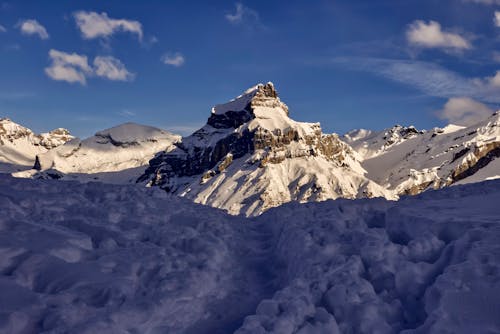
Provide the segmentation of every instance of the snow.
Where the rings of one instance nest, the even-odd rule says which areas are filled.
[[[242,94],[224,104],[219,104],[212,108],[212,114],[222,115],[230,111],[240,111],[244,109],[251,101],[257,92],[259,87],[264,85],[260,83],[248,89]]]
[[[109,138],[114,142],[120,144],[132,144],[140,142],[154,141],[158,141],[160,139],[167,138],[171,140],[174,136],[166,131],[154,127],[128,122],[130,123],[125,123],[118,126],[100,131],[95,134],[96,137]]]
[[[0,175],[0,333],[97,333],[305,333],[497,333],[500,328],[500,216],[496,205],[500,200],[500,181],[453,187],[391,202],[382,199],[325,201],[320,203],[289,203],[251,219],[227,215],[222,211],[198,205],[156,189],[101,184],[18,179]]]
[[[0,173],[9,173],[21,170],[25,170],[28,166],[30,167],[34,165],[36,155],[46,152],[50,149],[63,144],[73,138],[66,129],[59,128],[47,133],[43,133],[38,135],[29,129],[18,124],[6,118],[0,118]]]
[[[475,165],[481,151],[500,142],[500,127],[499,114],[495,114],[488,118],[468,127],[449,125],[442,129],[436,128],[430,131],[413,133],[409,136],[400,135],[402,127],[396,127],[379,132],[359,135],[355,132],[348,133],[343,137],[357,152],[362,160],[362,166],[367,172],[366,176],[382,186],[399,194],[424,190],[428,187],[438,188],[450,185],[454,183],[461,184],[482,181],[495,178],[500,174],[498,159],[494,159],[475,173],[455,182],[453,178],[458,174],[460,170],[464,171]]]
[[[64,179],[72,179],[84,182],[93,181],[100,181],[110,183],[134,183],[147,167],[149,161],[157,152],[170,150],[174,148],[174,144],[180,140],[180,136],[174,135],[166,131],[153,127],[131,123],[127,123],[98,132],[93,136],[83,140],[73,139],[65,144],[38,156],[42,173],[31,170],[15,173],[15,177],[46,177],[44,171],[51,171],[55,170],[63,174]]]

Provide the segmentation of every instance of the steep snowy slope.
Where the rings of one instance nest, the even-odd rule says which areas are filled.
[[[180,140],[180,136],[153,127],[140,125],[132,123],[128,123],[98,132],[93,136],[84,140],[74,139],[64,145],[43,154],[39,154],[34,165],[35,170],[14,174],[20,177],[27,176],[37,178],[55,178],[76,179],[81,181],[96,180],[111,183],[121,183],[134,182],[143,173],[148,162],[157,152],[172,150],[174,143]]]
[[[32,131],[6,118],[0,118],[0,172],[10,172],[22,169],[26,169],[26,166],[33,166],[36,155],[46,152],[51,149],[61,145],[65,143],[73,138],[66,129],[58,128],[48,133],[36,134]]]
[[[196,202],[224,209],[234,214],[242,213],[248,215],[260,214],[267,209],[291,201],[320,201],[339,197],[352,198],[384,196],[388,198],[394,198],[393,194],[366,178],[355,153],[348,145],[339,140],[337,135],[323,135],[319,124],[297,122],[288,117],[288,108],[278,97],[273,84],[256,85],[228,103],[214,107],[206,125],[177,144],[177,148],[170,152],[162,152],[150,161],[150,166],[140,180],[152,186],[158,186],[170,192],[192,199]]]
[[[0,333],[234,333],[421,333],[498,333],[500,328],[500,214],[497,207],[500,200],[500,180],[433,191],[396,202],[377,199],[349,201],[343,200],[304,204],[290,203],[251,219],[230,216],[219,210],[195,204],[157,189],[101,184],[18,179],[0,176]]]
[[[500,166],[497,158],[500,157],[500,113],[497,112],[487,119],[476,124],[465,128],[451,125],[443,129],[436,128],[430,131],[418,131],[411,127],[407,128],[397,127],[378,133],[371,133],[365,136],[359,136],[357,132],[351,132],[344,136],[345,140],[353,146],[364,159],[362,166],[368,171],[368,177],[389,189],[394,190],[399,194],[416,194],[429,188],[440,188],[454,184],[461,184],[481,181],[500,177]]]

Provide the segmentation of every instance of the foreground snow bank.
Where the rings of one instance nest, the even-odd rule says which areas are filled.
[[[230,216],[220,211],[191,203],[158,190],[138,187],[20,179],[0,175],[0,333],[94,333],[98,332],[123,333],[339,333],[498,333],[500,329],[500,218],[496,203],[500,203],[500,181],[495,181],[433,192],[395,202],[380,200],[336,201],[306,204],[288,204],[252,219]]]

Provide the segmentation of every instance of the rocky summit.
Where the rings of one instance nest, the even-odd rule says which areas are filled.
[[[206,125],[177,144],[174,150],[157,154],[150,162],[150,166],[139,180],[151,186],[158,186],[170,192],[193,198],[198,202],[224,208],[233,213],[254,214],[292,200],[307,201],[343,197],[352,198],[382,196],[391,197],[391,194],[367,179],[354,151],[336,135],[323,135],[319,123],[296,122],[289,117],[289,109],[280,99],[273,83],[267,83],[252,87],[230,102],[213,107]]]

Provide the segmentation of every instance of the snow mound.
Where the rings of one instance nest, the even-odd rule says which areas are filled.
[[[0,327],[1,333],[97,333],[302,333],[495,333],[500,331],[500,217],[497,207],[500,200],[500,181],[453,187],[391,202],[379,199],[349,201],[343,200],[303,204],[291,203],[270,210],[256,218],[233,217],[218,210],[198,205],[156,189],[100,184],[17,179],[0,175]]]
[[[173,140],[175,136],[168,132],[154,127],[137,124],[129,122],[118,126],[100,131],[95,134],[96,137],[101,137],[109,140],[117,145],[131,144],[135,144],[143,142],[154,141],[165,139]]]

